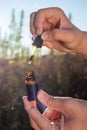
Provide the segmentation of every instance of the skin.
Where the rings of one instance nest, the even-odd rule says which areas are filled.
[[[85,47],[87,43],[87,32],[82,31],[76,27],[76,26],[72,24],[65,14],[60,8],[53,7],[51,8],[47,8],[38,10],[37,12],[33,12],[30,16],[30,30],[33,36],[41,35],[41,36],[43,40],[43,45],[48,47],[49,48],[53,48],[63,52],[75,52],[81,54],[85,56],[87,56],[87,47]]]
[[[26,96],[24,97],[23,98],[24,106],[29,116],[31,123],[32,127],[36,130],[83,130],[81,129],[87,130],[87,101],[72,98],[68,97],[53,97],[50,95],[41,90],[40,90],[38,94],[38,98],[43,104],[47,106],[46,112],[45,110],[43,114],[42,114],[38,111],[36,107],[33,106],[32,102],[30,102],[28,101]],[[73,25],[69,20],[65,14],[61,9],[53,7],[54,8],[51,8],[41,9],[36,12],[33,12],[30,17],[30,30],[34,38],[35,37],[40,34],[43,40],[43,45],[48,47],[49,48],[53,48],[58,50],[62,52],[68,52],[66,53],[73,52],[78,53],[82,55],[87,57],[87,32],[82,31]]]
[[[87,102],[83,100],[74,99],[69,97],[52,97],[51,99],[51,95],[50,95],[45,92],[41,90],[40,90],[38,94],[38,98],[42,103],[48,107],[46,111],[42,114],[41,115],[37,108],[33,107],[32,103],[27,100],[27,97],[23,97],[23,98],[25,109],[27,112],[30,118],[32,127],[36,130],[83,130],[81,129],[87,130]],[[61,115],[61,119],[56,118],[57,116],[58,118],[60,114]],[[53,116],[53,120],[51,120],[52,118]],[[54,112],[55,110],[56,114]],[[55,118],[54,117],[55,114]]]

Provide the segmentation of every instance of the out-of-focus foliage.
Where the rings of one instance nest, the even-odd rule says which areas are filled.
[[[8,58],[6,59],[11,58],[11,59],[14,58],[18,58],[22,57],[22,58],[28,55],[29,53],[29,48],[22,44],[22,37],[23,37],[22,33],[23,27],[24,15],[24,11],[22,10],[20,14],[20,15],[19,23],[17,19],[16,21],[16,16],[14,8],[12,11],[11,21],[9,27],[9,34],[5,33],[4,37],[3,38],[1,37],[2,33],[1,31],[0,34],[0,57],[5,59]]]
[[[24,82],[25,78],[25,72],[31,69],[33,70],[38,81],[38,84],[40,89],[44,89],[46,91],[50,94],[60,96],[69,96],[77,98],[79,98],[87,100],[87,59],[76,54],[62,54],[52,50],[50,51],[49,55],[42,56],[38,55],[36,59],[35,57],[34,63],[30,65],[26,64],[26,60],[28,55],[29,55],[29,50],[21,44],[22,34],[23,20],[24,16],[24,12],[22,10],[20,17],[20,21],[18,24],[15,17],[15,10],[13,10],[12,13],[11,21],[10,26],[10,32],[9,37],[6,33],[4,38],[1,38],[1,35],[0,38],[0,130],[31,130],[29,119],[26,112],[25,112],[22,100],[22,96],[26,94],[26,90]],[[70,17],[71,19],[71,14]]]

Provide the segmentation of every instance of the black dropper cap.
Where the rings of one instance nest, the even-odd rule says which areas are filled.
[[[38,47],[36,48],[41,48],[42,46],[43,41],[41,37],[41,35],[38,35],[33,42],[32,45]]]

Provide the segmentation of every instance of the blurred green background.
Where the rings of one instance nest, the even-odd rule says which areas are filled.
[[[55,50],[45,50],[44,48],[40,49],[37,50],[37,54],[33,64],[29,66],[26,62],[27,58],[30,56],[31,52],[31,47],[29,43],[27,46],[25,42],[24,44],[24,39],[25,34],[24,30],[25,26],[25,14],[26,16],[25,10],[18,11],[20,15],[16,17],[16,10],[12,9],[11,13],[10,11],[11,16],[9,18],[9,26],[8,24],[9,31],[3,33],[3,26],[1,26],[0,37],[0,130],[30,130],[32,129],[30,125],[29,119],[26,112],[25,112],[22,100],[22,96],[26,94],[26,90],[24,82],[25,78],[25,74],[29,69],[33,70],[38,81],[39,87],[40,88],[46,91],[50,94],[58,96],[68,96],[82,99],[87,100],[87,58],[85,58],[77,54],[63,54]],[[71,11],[67,14],[72,22],[73,20],[73,15]],[[27,36],[27,40],[28,38],[31,43],[31,34],[26,34]],[[37,10],[40,6],[40,4],[37,8]],[[34,11],[34,9],[32,6],[32,10]],[[4,9],[3,12],[4,14]],[[44,49],[44,54],[43,52]]]

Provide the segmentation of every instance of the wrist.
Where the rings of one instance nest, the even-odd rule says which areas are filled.
[[[83,31],[82,32],[82,37],[81,37],[79,46],[75,49],[75,52],[87,57],[87,32]]]

